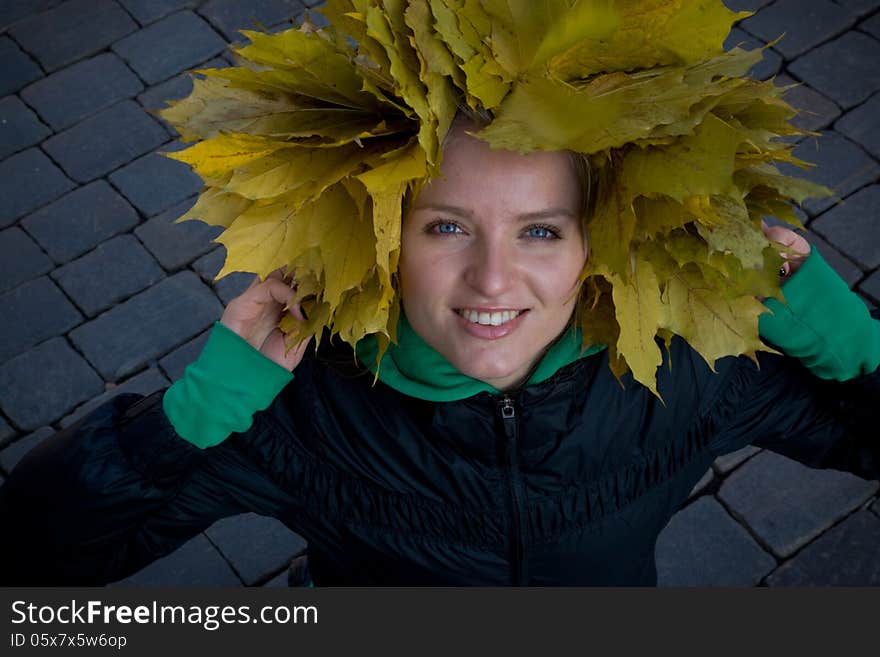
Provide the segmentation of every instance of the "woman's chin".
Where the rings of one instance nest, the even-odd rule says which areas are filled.
[[[499,364],[497,360],[483,363],[474,360],[470,360],[459,364],[453,363],[463,374],[488,384],[500,390],[508,389],[519,381],[525,373],[520,371],[523,368],[508,367],[504,367]]]

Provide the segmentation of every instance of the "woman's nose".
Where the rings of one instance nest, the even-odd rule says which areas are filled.
[[[500,240],[481,240],[471,251],[465,275],[466,282],[475,290],[486,297],[498,297],[509,289],[514,279],[515,263],[509,247]]]

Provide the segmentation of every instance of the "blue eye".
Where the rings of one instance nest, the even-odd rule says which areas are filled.
[[[542,240],[558,238],[558,234],[553,230],[546,226],[533,226],[527,229],[527,236],[530,238],[538,239]]]
[[[457,234],[462,231],[456,223],[450,222],[437,222],[429,227],[430,232],[447,235]]]

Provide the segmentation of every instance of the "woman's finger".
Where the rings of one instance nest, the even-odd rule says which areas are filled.
[[[809,254],[811,250],[810,244],[805,238],[788,228],[781,226],[768,226],[762,219],[761,226],[766,238],[770,241],[778,245],[783,249],[780,253],[784,260],[779,272],[780,280],[784,280],[796,272],[802,262]]]

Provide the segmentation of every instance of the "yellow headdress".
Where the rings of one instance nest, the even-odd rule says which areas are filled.
[[[731,12],[718,0],[329,0],[321,11],[331,25],[318,31],[310,24],[273,35],[244,31],[251,44],[235,48],[241,67],[200,70],[191,95],[160,113],[194,146],[168,155],[191,165],[207,185],[194,207],[177,221],[196,219],[226,228],[219,238],[228,254],[218,278],[237,270],[265,276],[282,266],[295,271],[297,294],[309,317],[302,327],[287,317],[281,329],[319,338],[324,326],[353,345],[367,334],[378,334],[381,354],[395,335],[399,303],[396,280],[403,201],[440,170],[441,144],[461,101],[495,118],[476,135],[494,147],[519,151],[568,150],[586,154],[602,186],[588,225],[590,254],[576,318],[586,343],[608,345],[612,369],[617,375],[628,370],[653,391],[661,354],[654,338],[681,335],[711,364],[721,356],[767,351],[757,334],[757,316],[767,309],[755,297],[780,296],[777,277],[781,257],[760,231],[760,216],[769,213],[799,227],[789,201],[823,194],[824,188],[780,174],[775,162],[799,163],[779,135],[802,134],[787,122],[795,113],[774,84],[742,77],[761,57],[761,51],[722,50],[733,22],[749,14]]]

